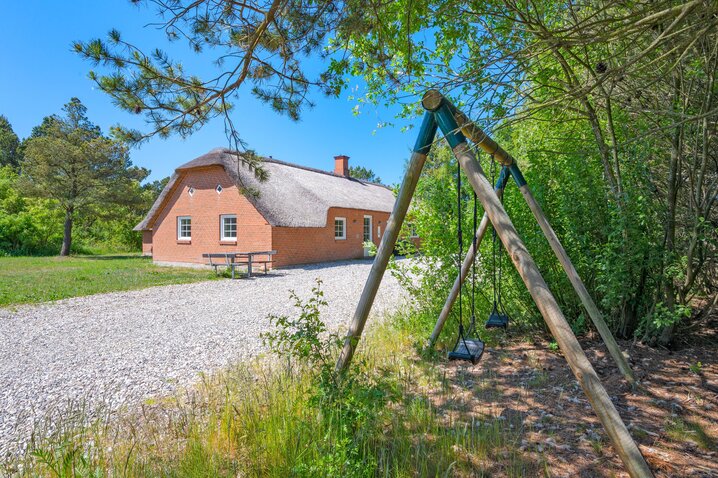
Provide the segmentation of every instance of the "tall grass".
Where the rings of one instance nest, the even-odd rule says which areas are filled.
[[[360,348],[353,378],[336,392],[323,392],[317,384],[317,370],[292,359],[264,357],[250,363],[240,364],[203,379],[196,387],[175,396],[143,404],[118,418],[75,429],[69,428],[40,443],[24,457],[5,464],[5,473],[14,476],[93,476],[242,477],[333,476],[352,477],[537,476],[536,464],[523,462],[517,450],[520,430],[495,417],[466,418],[451,408],[451,391],[433,361],[418,359],[413,345],[416,338],[387,322],[374,328]]]

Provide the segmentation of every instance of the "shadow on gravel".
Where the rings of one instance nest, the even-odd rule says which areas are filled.
[[[374,257],[369,257],[367,258],[335,261],[333,262],[327,262],[284,267],[277,270],[304,270],[308,271],[317,270],[327,270],[354,264],[369,264],[373,262]],[[401,261],[407,259],[403,256],[395,256],[396,261]]]

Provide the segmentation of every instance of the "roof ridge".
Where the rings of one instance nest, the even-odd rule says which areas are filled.
[[[272,157],[259,156],[262,161],[286,166],[326,175],[342,179],[346,179],[364,184],[382,187],[391,190],[393,189],[381,183],[374,182],[348,176],[338,175],[330,171],[322,170],[320,169],[276,159]],[[214,148],[211,152],[220,152],[233,156],[237,155],[241,156],[241,152],[232,150],[225,148]]]

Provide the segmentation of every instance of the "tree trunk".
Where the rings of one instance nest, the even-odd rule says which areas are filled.
[[[680,166],[682,147],[683,125],[678,123],[675,127],[671,142],[671,147],[667,186],[667,213],[665,226],[664,255],[664,275],[663,280],[664,284],[663,291],[664,304],[669,311],[674,312],[676,305],[676,288],[675,279],[670,276],[666,277],[666,266],[672,263],[676,256],[676,228],[678,193],[681,175]],[[667,347],[671,344],[676,323],[663,328],[658,335],[658,344]],[[676,76],[674,80],[674,104],[678,105],[681,97],[681,84],[680,77]]]
[[[70,254],[72,238],[73,214],[73,208],[66,209],[66,213],[64,225],[64,230],[63,241],[60,253],[60,256],[69,256]]]

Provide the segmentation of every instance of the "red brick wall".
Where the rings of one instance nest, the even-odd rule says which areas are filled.
[[[382,237],[390,213],[338,208],[330,208],[326,226],[321,228],[308,228],[276,227],[272,228],[272,248],[278,251],[275,257],[275,268],[290,265],[359,258],[364,257],[363,242],[363,221],[364,215],[372,215],[372,238],[375,244],[379,244],[381,237],[377,235],[380,228]],[[346,239],[340,240],[334,238],[334,217],[344,217],[346,221]]]
[[[185,171],[175,184],[174,191],[170,194],[153,225],[152,242],[153,260],[158,261],[203,263],[202,253],[272,249],[271,227],[263,217],[245,197],[240,194],[238,189],[220,165]],[[220,218],[221,214],[237,214],[237,241],[228,242],[220,241]],[[177,235],[177,216],[191,216],[191,241],[179,241]],[[223,190],[219,195],[215,189],[218,184],[222,186]],[[189,191],[190,187],[194,188],[194,193],[190,196]]]

